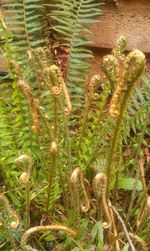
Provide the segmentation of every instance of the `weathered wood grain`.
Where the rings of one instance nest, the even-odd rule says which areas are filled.
[[[104,15],[100,18],[99,23],[92,24],[91,27],[92,32],[91,37],[95,44],[95,47],[100,48],[113,48],[116,40],[121,35],[125,35],[128,40],[127,50],[132,50],[133,48],[137,48],[141,50],[146,53],[150,53],[150,0],[118,0],[119,3],[118,6],[109,5],[105,5],[103,9]]]

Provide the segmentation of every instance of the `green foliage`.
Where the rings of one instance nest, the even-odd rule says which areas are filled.
[[[100,3],[97,3],[93,0],[88,1],[88,0],[73,1],[73,0],[69,1],[65,0],[57,0],[52,2],[54,4],[49,4],[54,10],[50,13],[50,17],[55,20],[55,24],[53,28],[60,34],[60,42],[63,41],[64,45],[69,49],[69,53],[67,61],[66,83],[70,90],[73,103],[74,107],[80,109],[81,107],[82,101],[84,97],[84,91],[87,72],[88,74],[89,64],[86,60],[93,57],[91,49],[86,48],[93,43],[84,35],[90,33],[90,32],[86,24],[95,22],[95,17],[101,14],[100,9],[99,11]]]
[[[133,178],[121,177],[121,178],[118,183],[118,187],[121,189],[127,190],[131,190],[131,192],[134,188],[136,181],[137,180]],[[142,191],[142,182],[141,184],[140,180],[138,180],[136,185],[136,189],[139,191]]]
[[[148,73],[143,76],[143,80],[141,84],[135,88],[134,93],[134,94],[131,99],[129,108],[128,109],[128,113],[125,119],[123,131],[123,137],[126,143],[128,142],[128,138],[129,138],[131,134],[131,130],[136,135],[141,128],[142,125],[147,116],[147,112],[149,111],[150,103],[150,90],[149,79],[149,75]]]
[[[87,25],[96,21],[96,17],[102,12],[99,10],[100,4],[93,0],[56,0],[51,3],[44,1],[8,1],[4,0],[3,6],[6,21],[3,25],[4,34],[3,39],[3,51],[8,60],[10,82],[4,81],[0,86],[0,167],[1,171],[0,180],[1,184],[0,195],[6,194],[11,207],[19,216],[19,228],[11,229],[11,218],[8,214],[6,208],[1,205],[0,220],[0,247],[4,250],[46,250],[46,244],[52,245],[60,250],[84,251],[95,250],[99,251],[105,248],[112,250],[118,246],[118,241],[121,249],[128,250],[131,241],[124,245],[131,238],[127,234],[130,229],[137,250],[147,250],[148,228],[147,218],[149,206],[148,197],[147,179],[145,179],[145,186],[143,186],[143,178],[139,171],[139,160],[143,155],[143,147],[148,145],[150,95],[149,88],[150,78],[149,74],[143,74],[143,83],[134,89],[133,84],[136,84],[137,77],[141,75],[144,65],[144,55],[139,51],[134,51],[125,57],[124,53],[126,41],[123,36],[118,40],[117,45],[112,54],[105,57],[102,66],[105,76],[96,75],[90,80],[88,79],[89,59],[93,57],[92,52],[88,47],[92,43],[87,36],[89,32]],[[56,31],[58,44],[64,47],[67,52],[67,66],[65,72],[61,71],[53,62],[50,48],[45,46],[45,40],[42,34],[47,16],[46,9],[52,24],[52,32]],[[59,230],[60,225],[68,225],[71,232],[73,227],[76,231],[68,237],[61,231],[55,235],[49,232],[45,232],[44,228],[53,226],[55,230]],[[20,166],[16,164],[20,155],[21,161],[26,155],[31,161],[33,166],[29,168],[25,160]],[[32,242],[33,248],[27,243],[31,233],[37,233]],[[44,227],[40,238],[37,230],[31,226]],[[94,177],[99,174],[98,187],[93,183]],[[119,223],[121,215],[125,223],[122,230]],[[72,174],[77,168],[81,172],[72,178]],[[130,152],[129,156],[125,156],[124,151],[125,146]],[[74,191],[71,184],[74,180],[76,184]],[[108,227],[113,239],[108,238]],[[90,205],[90,210],[85,210],[86,204]],[[114,214],[113,207],[120,214]],[[102,92],[97,91],[101,85]],[[8,13],[12,14],[8,21]],[[21,65],[17,62],[21,60]],[[112,97],[110,102],[110,92]]]
[[[45,41],[44,42],[45,37],[43,36],[44,24],[43,15],[43,11],[41,10],[44,10],[43,1],[39,0],[32,1],[22,0],[17,0],[19,1],[11,0],[3,0],[2,3],[2,8],[4,12],[6,26],[8,30],[12,35],[12,40],[11,42],[14,47],[19,54],[19,60],[25,60],[27,56],[27,51],[39,46],[44,45]]]

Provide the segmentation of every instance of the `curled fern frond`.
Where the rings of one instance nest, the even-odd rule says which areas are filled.
[[[130,52],[125,61],[123,73],[122,72],[120,68],[120,75],[119,80],[114,91],[113,96],[111,100],[110,109],[110,115],[113,117],[117,117],[120,115],[121,103],[122,102],[123,104],[124,96],[128,96],[129,97],[136,81],[141,75],[144,69],[145,63],[145,56],[141,51],[137,50],[132,50],[134,51]],[[126,94],[123,93],[124,89]]]
[[[14,219],[14,221],[11,221],[10,227],[14,229],[16,229],[18,227],[19,223],[19,218],[16,212],[12,210],[9,202],[7,198],[4,194],[0,194],[0,201],[4,209],[6,209],[7,213],[8,213],[9,217]]]
[[[98,201],[98,205],[101,199],[102,201],[105,213],[107,218],[107,222],[104,222],[103,225],[104,228],[109,228],[112,224],[111,212],[109,211],[111,210],[109,205],[108,204],[106,196],[107,179],[107,176],[103,173],[98,173],[94,179],[93,182],[93,189],[96,197]]]
[[[113,49],[112,54],[117,58],[122,61],[125,59],[125,55],[124,53],[126,48],[127,42],[127,41],[126,37],[122,36],[120,36],[117,41],[116,43],[116,47],[117,48]]]
[[[70,114],[72,110],[72,105],[70,99],[69,93],[65,83],[61,75],[61,73],[59,69],[56,65],[53,65],[49,68],[50,72],[50,76],[52,80],[53,84],[53,88],[57,86],[55,85],[59,85],[60,93],[62,88],[62,90],[65,98],[65,100],[66,105],[65,112],[66,114]]]
[[[115,86],[116,86],[119,79],[119,63],[116,57],[112,55],[108,55],[104,57],[102,63],[102,68],[104,73],[108,79],[112,87],[112,90],[114,90]]]
[[[84,205],[81,206],[81,208],[83,212],[87,212],[88,211],[90,206],[90,202],[86,191],[84,179],[82,171],[80,168],[76,168],[73,172],[70,179],[70,182],[73,189],[71,190],[73,190],[73,194],[72,197],[74,201],[76,196],[77,198],[77,199],[75,203],[76,203],[77,209],[79,208],[80,200],[80,192],[82,187],[84,198]],[[81,185],[81,189],[80,187]]]
[[[15,160],[15,164],[18,166],[20,166],[20,165],[25,167],[26,168],[25,172],[22,173],[19,179],[19,181],[23,184],[27,184],[29,182],[32,166],[32,158],[30,156],[26,155],[22,155],[20,156]]]

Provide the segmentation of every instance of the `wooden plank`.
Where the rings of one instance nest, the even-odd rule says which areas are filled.
[[[113,48],[116,41],[119,36],[122,35],[126,36],[128,40],[127,50],[131,50],[134,48],[140,49],[144,52],[150,53],[150,0],[118,0],[119,3],[118,6],[110,5],[105,5],[103,9],[104,16],[100,17],[100,22],[91,25],[92,34],[91,35],[91,39],[95,42],[95,47],[104,48]]]

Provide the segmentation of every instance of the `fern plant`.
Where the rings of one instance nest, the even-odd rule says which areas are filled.
[[[26,58],[27,51],[44,44],[45,42],[42,33],[45,24],[42,18],[43,14],[42,15],[43,4],[41,0],[31,1],[21,0],[13,1],[15,0],[8,1],[3,0],[2,3],[2,8],[5,18],[5,22],[9,32],[11,32],[12,36],[12,43],[15,47],[19,54],[19,60],[22,60]]]
[[[123,36],[118,40],[117,45],[110,55],[103,58],[102,67],[105,76],[94,75],[90,81],[88,78],[89,60],[92,56],[92,51],[87,47],[92,43],[85,37],[89,32],[86,24],[95,21],[96,16],[100,14],[98,8],[100,4],[93,0],[56,0],[51,3],[36,1],[20,1],[3,1],[3,7],[7,9],[5,13],[15,13],[18,27],[25,32],[25,42],[22,38],[22,33],[17,34],[14,27],[12,31],[12,38],[7,32],[7,26],[1,17],[3,28],[5,32],[4,41],[4,53],[8,60],[9,69],[11,73],[12,82],[1,85],[4,91],[0,95],[0,112],[1,116],[0,127],[2,132],[0,138],[0,166],[2,170],[2,182],[5,186],[1,187],[0,195],[3,199],[7,193],[11,206],[2,208],[0,215],[1,224],[0,237],[0,247],[10,250],[12,245],[14,250],[46,250],[46,244],[52,244],[66,250],[88,250],[92,248],[99,250],[103,245],[121,251],[127,238],[132,251],[137,242],[144,250],[148,250],[147,243],[147,221],[146,228],[142,229],[148,212],[149,202],[147,194],[142,203],[138,202],[135,209],[133,205],[136,193],[140,202],[141,188],[137,190],[137,184],[141,176],[135,175],[133,179],[131,197],[127,196],[117,201],[117,198],[128,188],[119,183],[126,171],[124,164],[123,153],[124,142],[123,137],[125,120],[129,124],[126,130],[127,142],[131,133],[129,120],[133,120],[135,124],[131,123],[135,134],[140,141],[136,150],[132,152],[136,160],[132,171],[128,171],[129,176],[134,175],[149,117],[144,121],[137,114],[134,120],[135,111],[148,108],[149,93],[148,88],[142,88],[141,93],[137,89],[133,98],[131,91],[144,66],[145,58],[142,52],[135,50],[125,57],[124,53],[126,42]],[[58,36],[58,43],[62,45],[68,53],[66,73],[62,73],[58,66],[53,64],[50,47],[45,47],[43,39],[35,41],[38,31],[42,31],[42,25],[45,12],[40,13],[39,6],[50,11],[49,17],[52,22],[53,28]],[[9,220],[8,213],[18,212],[19,218],[19,226],[12,230],[8,228]],[[63,230],[72,235],[67,238],[59,234],[55,237],[44,232],[51,230]],[[129,232],[122,217],[125,213],[132,227]],[[29,239],[33,233],[43,233],[39,239],[35,237],[31,243],[33,247],[29,243]],[[18,46],[17,42],[22,44],[23,54],[20,50],[16,53],[14,48]],[[131,205],[128,209],[121,204],[124,199]],[[136,217],[140,228],[138,237],[135,224]],[[103,93],[98,93],[98,88],[103,82]],[[108,236],[107,231],[112,232],[112,241]],[[21,57],[28,51],[27,56],[25,60]],[[143,125],[136,125],[139,118]],[[91,236],[91,241],[87,241],[87,236]],[[119,227],[118,220],[121,224],[123,231]],[[110,103],[110,92],[113,94]],[[102,228],[106,229],[104,234]],[[142,194],[146,194],[147,190]]]

